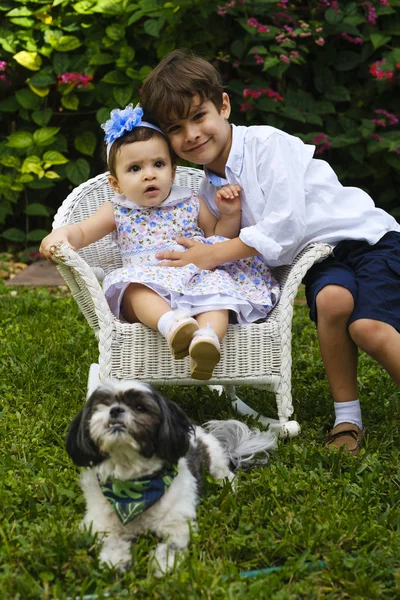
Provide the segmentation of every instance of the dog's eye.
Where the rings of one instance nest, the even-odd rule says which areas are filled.
[[[145,407],[143,405],[139,404],[137,404],[136,406],[135,404],[134,410],[138,411],[139,412],[145,412]]]

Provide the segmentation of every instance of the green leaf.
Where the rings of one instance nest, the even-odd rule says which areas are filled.
[[[337,12],[331,8],[329,8],[325,11],[324,15],[326,20],[329,24],[335,25],[339,23],[343,20],[344,16],[344,15],[341,11]]]
[[[10,96],[4,100],[0,101],[0,111],[3,112],[14,112],[18,110],[19,109],[19,105],[16,99],[16,97]]]
[[[40,107],[42,102],[40,98],[29,89],[27,88],[21,88],[16,93],[16,97],[18,102],[22,107],[30,110],[34,110]]]
[[[74,10],[79,14],[92,14],[96,11],[92,10],[96,7],[97,2],[94,0],[83,0],[79,2],[78,2],[73,5]]]
[[[72,161],[66,165],[66,173],[68,178],[73,184],[78,185],[82,183],[88,179],[90,172],[90,167],[89,162],[81,158],[75,161]]]
[[[21,169],[21,173],[34,173],[40,177],[44,175],[44,170],[42,165],[42,161],[37,155],[33,155],[25,158],[22,165]]]
[[[330,88],[326,91],[325,96],[328,100],[331,100],[337,102],[350,101],[351,97],[346,87],[340,85],[336,85]]]
[[[37,110],[32,113],[32,119],[37,125],[42,126],[47,125],[50,120],[51,120],[53,113],[52,109],[50,108],[44,108],[46,109],[41,109]]]
[[[372,33],[369,37],[374,48],[374,50],[383,46],[389,42],[392,38],[389,36],[385,35],[382,33]]]
[[[335,107],[331,102],[325,101],[320,101],[315,103],[315,108],[314,106],[315,111],[319,114],[335,114],[336,112]]]
[[[133,92],[134,92],[133,85],[123,87],[113,87],[113,96],[119,107],[123,108],[132,100]]]
[[[358,65],[361,61],[361,56],[355,52],[347,51],[342,51],[337,54],[337,59],[333,66],[339,71],[347,71],[351,70]]]
[[[55,84],[56,80],[53,74],[49,73],[49,71],[42,70],[32,76],[29,80],[32,85],[34,86],[43,87]]]
[[[48,231],[41,229],[34,229],[28,233],[28,240],[31,241],[40,242],[47,234],[48,236]]]
[[[101,107],[96,113],[96,119],[99,124],[103,124],[104,123],[109,119],[110,115],[110,109],[109,109],[105,107]]]
[[[12,23],[20,28],[32,29],[35,26],[36,22],[34,19],[24,17],[22,18],[11,18],[10,21]]]
[[[69,52],[78,48],[81,46],[81,41],[75,36],[66,36],[62,35],[62,36],[54,40],[52,44],[51,44],[54,49],[60,52]]]
[[[68,95],[62,96],[61,99],[61,103],[63,107],[69,110],[75,111],[78,109],[79,105],[79,97],[75,94],[71,93]]]
[[[122,72],[114,70],[107,73],[105,75],[101,80],[103,82],[108,84],[117,85],[125,85],[130,83],[130,78]]]
[[[29,204],[24,211],[26,215],[31,216],[43,216],[48,217],[51,213],[51,212],[47,207],[42,204],[38,203],[32,203],[34,204]]]
[[[25,234],[22,230],[15,228],[10,228],[1,233],[0,235],[4,238],[10,241],[15,242],[24,242],[25,240]]]
[[[48,145],[49,143],[59,131],[61,129],[58,127],[44,127],[35,131],[33,135],[34,142],[39,145]]]
[[[365,159],[365,148],[363,144],[356,144],[354,145],[350,145],[348,149],[349,154],[353,157],[352,158],[361,164],[363,164]]]
[[[385,153],[385,162],[398,171],[400,171],[400,155],[394,154]]]
[[[339,148],[346,147],[359,142],[360,140],[360,134],[356,133],[349,133],[333,137],[329,137],[333,148]]]
[[[112,24],[106,28],[106,33],[109,38],[114,41],[118,41],[122,39],[124,39],[125,35],[125,29],[126,28],[121,25],[117,24]]]
[[[42,60],[39,54],[36,52],[21,51],[13,56],[14,60],[26,68],[33,71],[39,71],[42,63]]]
[[[45,163],[49,163],[49,165],[58,165],[67,163],[69,159],[67,159],[64,155],[59,152],[55,150],[47,150],[43,155],[42,159]]]
[[[332,71],[329,67],[323,66],[317,66],[314,70],[314,82],[317,89],[320,93],[324,93],[328,89],[329,89],[335,85],[335,77]]]
[[[272,68],[280,63],[280,61],[278,57],[274,57],[270,56],[265,59],[262,70],[265,71]]]
[[[26,7],[21,7],[19,8],[15,8],[6,13],[5,17],[17,17],[30,16],[33,14],[31,10]]]
[[[322,127],[323,126],[323,122],[321,118],[316,114],[311,113],[307,113],[306,112],[305,117],[306,122],[311,124],[318,125]]]
[[[90,131],[85,131],[75,137],[74,144],[76,149],[83,154],[87,155],[92,156],[96,147],[97,139],[94,133]]]
[[[98,52],[92,56],[89,61],[89,65],[91,66],[102,65],[113,63],[115,59],[113,55],[106,53]]]
[[[18,131],[8,136],[7,146],[14,148],[23,149],[32,146],[33,142],[33,138],[31,133],[26,131]]]
[[[16,156],[12,155],[2,155],[4,156],[0,156],[0,164],[8,168],[11,168],[18,169],[20,165],[20,158]]]
[[[163,26],[165,22],[165,18],[161,18],[157,19],[149,19],[145,21],[143,27],[145,32],[149,35],[150,35],[154,37],[158,37]]]
[[[53,57],[53,68],[55,73],[58,74],[63,74],[69,70],[70,60],[70,59],[67,55],[60,53],[55,53]]]
[[[230,48],[233,55],[240,59],[243,55],[245,50],[245,47],[243,42],[244,41],[236,39],[238,40],[233,41]]]
[[[293,107],[286,106],[285,108],[284,106],[282,113],[283,113],[285,117],[305,123],[306,121],[304,114],[297,109]]]

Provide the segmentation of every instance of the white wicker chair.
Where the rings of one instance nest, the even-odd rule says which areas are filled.
[[[188,357],[177,362],[172,359],[165,340],[161,335],[140,324],[121,323],[112,315],[98,279],[122,264],[118,248],[109,235],[97,242],[76,252],[65,246],[61,246],[55,255],[58,268],[99,342],[99,363],[90,367],[88,394],[103,380],[109,378],[142,380],[155,385],[179,384],[184,385],[200,385],[199,381],[190,378]],[[264,322],[243,326],[229,326],[227,334],[222,344],[222,356],[211,380],[205,383],[217,386],[218,392],[225,388],[237,410],[243,414],[257,414],[236,396],[234,385],[251,386],[275,391],[279,420],[260,417],[261,422],[268,424],[282,436],[295,436],[301,431],[298,422],[288,420],[293,412],[291,392],[291,330],[294,300],[302,278],[310,267],[330,254],[332,248],[325,244],[315,244],[308,247],[300,253],[291,266],[275,269],[274,273],[281,285],[282,292],[280,301]],[[102,174],[77,187],[65,200],[56,215],[53,224],[54,229],[64,225],[78,222],[92,214],[101,204],[112,197],[113,193],[107,181],[106,174]],[[175,183],[198,190],[203,177],[202,170],[178,166]]]

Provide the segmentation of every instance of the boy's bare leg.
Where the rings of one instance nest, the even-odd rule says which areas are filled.
[[[383,322],[369,319],[360,319],[353,322],[349,327],[349,332],[353,342],[362,349],[378,362],[388,373],[392,377],[396,384],[400,386],[400,334],[395,328],[388,324]]]
[[[358,398],[357,379],[358,350],[356,345],[350,337],[347,324],[354,307],[353,297],[349,291],[341,286],[330,285],[323,288],[317,296],[316,300],[318,319],[317,331],[321,354],[334,401],[339,402],[353,401]]]
[[[209,324],[217,335],[220,341],[224,338],[228,325],[228,310],[215,310],[206,312],[200,314],[195,317],[198,323],[200,328],[205,328]]]
[[[130,322],[140,322],[152,329],[157,331],[157,325],[159,320],[162,315],[170,311],[171,309],[167,302],[151,289],[141,284],[131,283],[125,291],[123,298],[123,314],[125,319]]]

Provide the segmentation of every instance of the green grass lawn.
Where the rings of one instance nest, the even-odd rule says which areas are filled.
[[[90,533],[78,530],[85,506],[78,485],[78,472],[64,450],[64,440],[70,421],[84,402],[89,364],[97,360],[96,342],[73,300],[61,291],[16,289],[16,296],[0,283],[0,589],[0,599],[62,598],[166,598],[293,599],[400,598],[400,513],[399,392],[387,375],[365,355],[360,356],[359,380],[364,422],[369,432],[367,444],[359,459],[324,450],[323,439],[333,420],[333,407],[319,354],[315,331],[304,305],[298,304],[295,311],[293,361],[293,392],[296,418],[302,425],[302,436],[280,444],[269,465],[241,475],[236,493],[207,479],[205,496],[198,510],[199,529],[193,536],[189,554],[176,571],[160,581],[147,576],[148,554],[156,541],[150,534],[133,546],[133,567],[124,575],[98,565],[98,550]],[[225,399],[204,388],[173,388],[163,388],[163,393],[182,405],[195,421],[235,416]],[[273,395],[242,388],[241,397],[272,415],[275,411]],[[242,572],[276,566],[285,568],[256,577],[242,577]],[[324,566],[308,567],[322,559]]]

